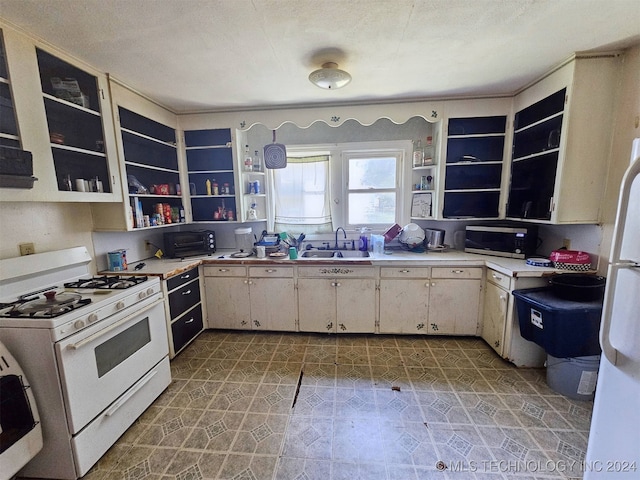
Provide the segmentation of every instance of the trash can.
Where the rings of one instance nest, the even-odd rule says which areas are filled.
[[[543,347],[547,353],[546,378],[548,386],[554,391],[572,399],[587,401],[593,399],[595,390],[600,360],[599,329],[603,303],[601,299],[590,301],[574,301],[559,297],[549,288],[536,288],[514,291],[521,336]]]
[[[546,365],[547,369],[546,374],[547,385],[556,392],[573,399],[586,401],[593,400],[598,374],[600,359],[600,355],[578,357],[558,358],[548,354]]]

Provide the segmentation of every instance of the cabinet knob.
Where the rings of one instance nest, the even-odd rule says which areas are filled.
[[[500,281],[504,278],[503,277],[495,274],[492,274],[492,276],[495,280]]]
[[[183,275],[179,278],[183,279],[187,279],[190,278],[190,274],[184,274],[186,275]]]
[[[268,273],[273,273],[277,271],[274,269],[265,269],[265,272]]]
[[[464,273],[464,270],[451,270],[451,272],[455,274],[459,274]]]
[[[222,272],[227,272],[230,270],[223,268],[221,268],[217,271]]]
[[[435,287],[436,285],[435,281],[434,283],[433,281],[431,284],[432,287]]]
[[[500,297],[499,297],[502,302],[506,302],[506,295],[502,294],[501,293]]]
[[[189,290],[182,292],[182,295],[188,295],[192,293],[192,292],[189,288]]]
[[[194,322],[194,318],[193,317],[188,320],[184,322],[186,323],[184,324],[188,324]]]
[[[406,269],[402,270],[400,270],[399,273],[410,273],[410,270]]]

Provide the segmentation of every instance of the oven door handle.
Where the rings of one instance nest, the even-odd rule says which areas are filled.
[[[105,412],[105,416],[109,417],[113,415],[118,410],[127,402],[145,385],[156,375],[157,371],[154,369],[146,374],[143,378],[139,380],[137,384],[133,387],[124,395],[109,408]]]
[[[72,350],[76,350],[102,336],[117,328],[123,324],[129,321],[133,318],[138,316],[159,304],[163,302],[163,298],[159,298],[159,299],[132,314],[127,316],[120,320],[74,344],[70,344],[65,348]]]

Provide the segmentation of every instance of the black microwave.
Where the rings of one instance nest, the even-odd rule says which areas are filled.
[[[484,254],[512,258],[524,259],[533,256],[537,248],[538,238],[537,225],[528,226],[497,225],[493,226],[466,226],[465,248],[465,252]]]
[[[215,232],[203,230],[201,231],[193,231],[171,232],[164,233],[164,245],[165,255],[170,258],[181,258],[189,256],[208,255],[215,253],[216,247]]]

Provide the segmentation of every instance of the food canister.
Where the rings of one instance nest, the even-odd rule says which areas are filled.
[[[120,271],[127,270],[126,250],[124,249],[108,252],[108,269],[111,271]]]

